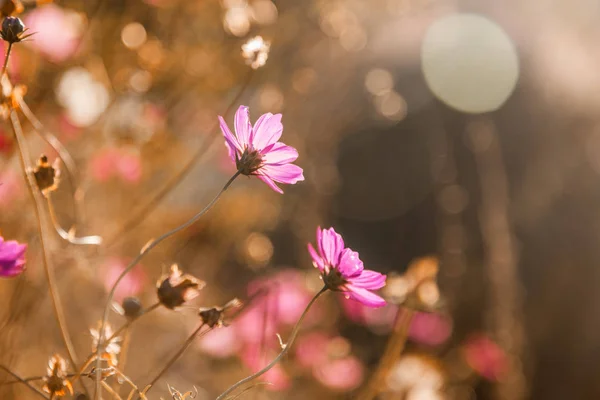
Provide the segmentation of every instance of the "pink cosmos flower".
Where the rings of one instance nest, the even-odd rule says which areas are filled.
[[[297,159],[298,153],[296,149],[278,141],[282,134],[283,128],[281,121],[281,114],[263,114],[252,127],[249,118],[248,106],[240,106],[235,115],[235,136],[230,130],[223,118],[219,116],[220,125],[230,157],[236,164],[237,169],[240,173],[248,176],[252,175],[256,176],[277,192],[284,193],[275,183],[293,184],[304,180],[303,169],[291,163]]]
[[[21,244],[16,241],[5,241],[0,235],[0,277],[14,277],[22,273],[25,268],[25,252],[28,244]]]
[[[331,290],[344,292],[346,297],[362,303],[371,307],[381,307],[386,304],[385,300],[370,291],[379,289],[385,286],[386,276],[371,270],[365,270],[358,253],[349,248],[345,248],[343,238],[332,228],[323,230],[319,227],[317,231],[317,244],[318,252],[308,243],[308,249],[313,261],[313,265],[320,270],[325,285]]]

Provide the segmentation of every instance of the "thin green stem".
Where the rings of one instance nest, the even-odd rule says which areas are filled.
[[[32,385],[26,380],[22,378],[7,367],[3,365],[0,365],[0,368],[12,376],[20,382],[24,384],[30,389],[40,396],[45,399],[49,398],[40,390],[34,386]]]
[[[218,396],[216,400],[221,400],[236,389],[248,382],[252,381],[267,372],[279,362],[287,353],[291,347],[299,331],[301,325],[308,312],[318,297],[328,290],[327,286],[324,286],[310,301],[291,332],[288,342],[284,345],[282,350],[267,366],[253,374],[239,381],[230,387],[220,395]]]
[[[43,265],[56,319],[71,363],[74,367],[78,364],[74,347],[67,329],[66,321],[58,292],[56,288],[55,277],[51,268],[46,246],[42,213],[42,200],[34,178],[29,170],[28,164],[28,160],[31,160],[25,141],[18,115],[15,110],[11,110],[10,115],[11,123],[18,147],[18,152],[21,165],[30,195],[33,201],[42,252]]]
[[[189,336],[181,347],[177,352],[167,363],[163,368],[148,385],[145,386],[144,394],[146,394],[150,391],[153,386],[166,372],[179,358],[183,353],[189,346],[198,336],[205,323],[201,323],[195,331]],[[211,329],[204,331],[203,335],[204,334]],[[141,398],[136,399],[141,400]]]
[[[241,173],[238,170],[227,182],[224,186],[208,205],[184,223],[162,235],[145,246],[142,250],[126,268],[122,272],[115,282],[109,294],[105,307],[99,334],[99,338],[96,356],[97,354],[96,367],[97,371],[96,376],[96,388],[94,397],[96,400],[100,390],[100,354],[102,346],[101,343],[104,343],[104,330],[109,317],[110,306],[118,285],[125,276],[139,263],[141,259],[160,243],[171,236],[187,228],[193,224],[201,217],[212,208],[213,205],[218,201],[221,196]]]

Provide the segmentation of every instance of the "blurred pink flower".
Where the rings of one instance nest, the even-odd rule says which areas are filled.
[[[264,355],[259,346],[248,346],[243,352],[241,356],[242,362],[254,372],[256,372],[264,367],[277,355],[272,352],[265,352]],[[270,390],[285,390],[291,386],[291,382],[290,378],[284,370],[281,364],[277,364],[267,372],[259,377],[258,379],[269,383],[271,384],[265,387]]]
[[[389,332],[392,328],[398,311],[398,306],[393,304],[388,303],[384,306],[376,309],[366,306],[361,303],[344,298],[341,298],[340,302],[345,316],[351,321],[358,324],[366,325],[372,328],[376,328],[378,332],[385,333]]]
[[[9,206],[17,199],[23,194],[23,181],[21,177],[16,173],[13,170],[7,169],[0,176],[0,207],[5,207]]]
[[[463,346],[463,354],[468,365],[481,376],[489,380],[494,381],[500,380],[504,375],[508,366],[505,352],[493,341],[484,335],[479,334],[471,337],[467,341]]]
[[[36,47],[43,55],[51,61],[56,63],[64,61],[70,57],[76,52],[80,39],[80,33],[75,19],[70,17],[61,7],[51,4],[39,7],[31,11],[26,17],[25,22],[31,32],[35,32],[35,39],[30,42],[32,46]]]
[[[449,318],[439,314],[432,313],[416,312],[412,318],[408,334],[413,341],[426,345],[435,346],[442,344],[449,338],[452,331],[452,323]]]
[[[99,151],[91,160],[91,172],[93,177],[100,182],[108,181],[112,176],[117,176],[124,181],[132,183],[137,183],[141,179],[142,171],[141,161],[138,155],[134,153],[119,149],[111,148]]]
[[[355,356],[348,356],[343,358],[330,360],[315,367],[313,372],[316,379],[324,385],[331,389],[341,391],[348,391],[357,388],[362,382],[364,375],[364,368],[360,361]]]
[[[15,241],[5,241],[3,237],[0,236],[0,277],[14,277],[21,274],[25,268],[25,252],[27,248],[27,244],[22,244]]]
[[[357,253],[349,248],[345,248],[343,238],[332,228],[325,230],[317,227],[317,244],[318,252],[313,248],[312,244],[308,243],[308,249],[313,261],[313,265],[320,270],[326,286],[331,290],[343,292],[349,298],[371,307],[381,307],[386,304],[385,300],[370,291],[379,289],[385,286],[386,276],[371,270],[364,270],[364,266]]]
[[[272,344],[276,340],[277,326],[276,316],[273,309],[267,309],[268,303],[265,299],[255,300],[254,304],[235,319],[232,325],[240,339],[252,346],[256,346],[265,340]]]
[[[295,348],[295,352],[298,363],[305,368],[311,368],[327,361],[327,346],[330,340],[329,336],[322,332],[317,331],[305,335],[301,335],[296,341]]]
[[[243,343],[237,338],[236,330],[232,327],[222,327],[220,328],[211,330],[203,336],[199,343],[199,348],[205,353],[215,358],[225,358],[230,357],[238,353]]]
[[[283,127],[281,123],[281,114],[274,115],[270,113],[263,114],[252,127],[249,118],[248,106],[240,106],[235,115],[235,136],[230,130],[223,118],[219,116],[220,125],[230,157],[236,164],[237,169],[243,174],[256,176],[277,192],[284,193],[275,183],[294,184],[304,180],[303,169],[291,163],[296,160],[298,156],[297,150],[278,141],[282,135]]]
[[[146,275],[141,265],[136,265],[121,281],[118,286],[114,296],[115,301],[120,302],[126,297],[131,296],[135,296],[141,292],[146,282]],[[104,275],[102,279],[106,290],[109,291],[112,287],[120,275],[128,265],[129,261],[125,259],[113,257],[107,260],[103,269],[102,270]]]

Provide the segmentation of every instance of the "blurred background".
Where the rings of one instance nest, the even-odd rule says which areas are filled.
[[[285,338],[320,283],[306,250],[317,226],[334,226],[369,268],[388,274],[387,307],[371,311],[332,292],[317,303],[287,358],[264,377],[272,385],[253,388],[241,397],[258,399],[363,398],[385,360],[387,368],[374,393],[381,399],[586,399],[600,396],[600,382],[595,375],[600,357],[600,294],[597,290],[600,222],[600,54],[599,1],[349,0],[149,0],[23,1],[22,21],[35,36],[14,46],[8,69],[12,80],[28,87],[24,99],[44,127],[21,117],[31,153],[58,156],[35,132],[54,134],[73,157],[80,180],[64,178],[53,198],[58,223],[67,231],[75,224],[78,235],[101,235],[102,246],[77,246],[60,239],[49,222],[44,228],[71,335],[81,360],[92,350],[89,329],[100,319],[112,283],[145,243],[184,222],[206,205],[235,171],[218,130],[217,114],[232,124],[235,109],[248,104],[252,121],[265,112],[283,113],[284,142],[297,148],[306,180],[277,195],[256,179],[239,178],[206,217],[156,248],[120,285],[115,300],[136,295],[145,306],[156,302],[155,283],[173,262],[208,284],[199,298],[177,312],[161,308],[136,322],[129,335],[124,372],[143,388],[198,324],[196,307],[223,304],[235,297],[246,300],[259,289],[268,287],[267,294],[250,303],[231,325],[198,339],[152,390],[151,398],[171,398],[167,383],[184,392],[198,388],[198,398],[212,398],[239,379],[266,364],[278,352],[277,332]],[[33,207],[24,181],[9,121],[0,125],[0,231],[3,237],[29,243],[27,271],[21,277],[0,281],[0,362],[25,377],[43,375],[52,353],[66,356],[49,298]],[[267,64],[254,70],[243,58],[240,46],[258,34],[271,44]],[[1,385],[1,399],[30,399],[34,395],[23,386]],[[112,312],[111,323],[119,327],[125,319]],[[407,343],[400,349],[390,347],[398,337]]]

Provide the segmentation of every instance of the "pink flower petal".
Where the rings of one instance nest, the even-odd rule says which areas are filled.
[[[377,272],[369,270],[365,270],[359,275],[354,277],[348,278],[348,281],[355,286],[356,286],[371,290],[376,290],[381,288],[385,286],[386,280],[386,276]]]
[[[366,289],[352,285],[349,283],[344,286],[345,288],[345,294],[349,296],[349,298],[362,303],[368,306],[373,307],[380,307],[385,306],[386,302],[384,299]]]
[[[299,166],[293,164],[273,165],[268,164],[260,168],[261,174],[268,176],[275,181],[281,183],[290,184],[294,184],[298,182],[304,180],[303,171]]]
[[[283,126],[281,122],[282,114],[273,115],[268,113],[260,117],[257,121],[254,127],[252,141],[255,149],[263,150],[268,146],[275,143],[280,139],[283,130]]]
[[[321,246],[325,260],[330,266],[337,267],[339,258],[341,254],[344,249],[344,242],[341,236],[332,228],[328,229],[322,231]]]
[[[345,279],[349,279],[357,277],[363,272],[364,268],[363,263],[360,259],[358,253],[354,251],[349,248],[345,248],[338,257],[339,261],[336,267]]]
[[[268,176],[260,174],[256,176],[264,182],[272,189],[277,192],[283,194],[283,190],[277,186],[273,180]]]
[[[232,133],[229,128],[227,124],[221,116],[218,116],[219,121],[221,130],[224,136],[226,141],[226,145],[228,148],[230,157],[235,161],[235,152],[236,150],[241,153],[243,150],[240,145],[236,137]]]
[[[240,106],[236,112],[234,121],[235,125],[235,130],[237,137],[242,149],[246,148],[250,143],[250,136],[252,132],[252,127],[249,120],[249,111],[247,106]]]
[[[309,242],[308,246],[308,250],[313,260],[313,263],[317,269],[318,268],[321,272],[326,272],[324,262],[320,255],[316,252],[313,246]]]
[[[265,164],[285,164],[290,163],[294,161],[298,158],[298,152],[295,148],[286,145],[280,142],[276,142],[270,149],[266,154],[263,154],[263,160]]]

